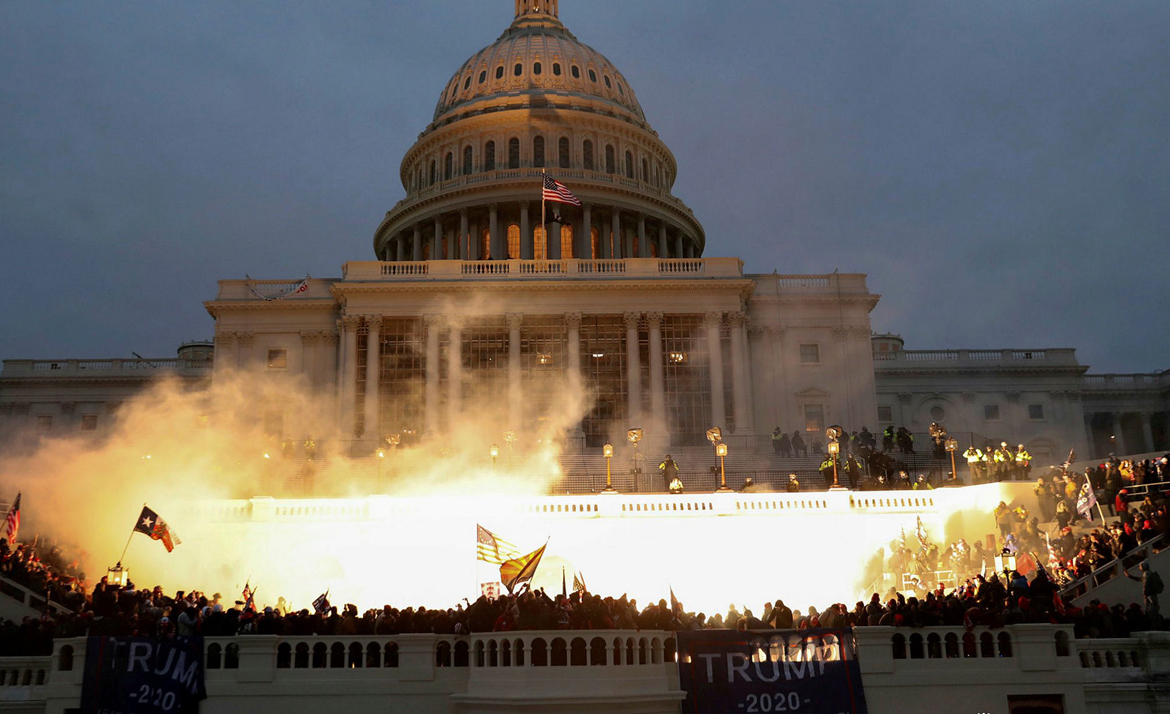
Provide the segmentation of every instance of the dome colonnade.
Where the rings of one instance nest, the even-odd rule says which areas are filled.
[[[385,261],[538,259],[693,258],[702,256],[705,240],[703,229],[689,208],[670,193],[677,171],[674,156],[649,125],[631,87],[604,56],[580,42],[559,22],[557,2],[517,0],[515,20],[496,42],[469,58],[443,89],[431,123],[401,161],[400,180],[408,195],[386,214],[374,237],[376,257]],[[545,171],[568,185],[583,205],[547,204],[545,228],[540,225],[541,174]]]

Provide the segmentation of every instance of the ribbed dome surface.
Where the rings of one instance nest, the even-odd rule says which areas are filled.
[[[578,41],[552,13],[520,14],[495,43],[484,48],[469,58],[447,84],[436,106],[434,120],[480,99],[523,94],[541,95],[551,104],[571,103],[574,97],[608,102],[619,113],[629,113],[644,122],[644,115],[634,93],[620,72],[601,53]]]

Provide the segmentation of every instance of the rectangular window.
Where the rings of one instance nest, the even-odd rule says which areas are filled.
[[[884,423],[893,423],[892,414],[892,406],[878,406],[878,421]]]
[[[81,423],[80,427],[82,431],[96,431],[97,427],[98,417],[96,414],[84,414],[81,418]]]
[[[1029,419],[1034,420],[1042,420],[1045,418],[1044,413],[1044,406],[1041,404],[1029,404],[1028,409]]]
[[[1000,409],[998,404],[990,404],[984,406],[985,421],[1000,421]]]
[[[801,344],[799,348],[800,350],[800,360],[802,364],[816,364],[820,362],[819,351],[819,344]]]
[[[824,409],[823,405],[817,404],[804,405],[805,429],[806,432],[820,432],[824,430]]]
[[[282,348],[280,349],[269,349],[267,353],[267,367],[270,369],[287,369],[287,350]]]
[[[37,430],[41,432],[48,432],[52,430],[53,417],[50,415],[37,415],[36,422]]]

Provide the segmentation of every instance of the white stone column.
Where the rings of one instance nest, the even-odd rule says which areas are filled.
[[[440,383],[441,379],[440,368],[440,333],[442,322],[441,316],[436,314],[426,314],[424,320],[426,329],[425,388],[425,412],[426,432],[427,438],[432,438],[438,434],[440,426]]]
[[[705,327],[708,345],[711,391],[710,395],[711,407],[711,426],[719,426],[722,430],[726,425],[726,414],[724,392],[723,362],[721,344],[721,336],[722,312],[708,312],[705,316]]]
[[[300,334],[302,346],[301,353],[301,372],[309,388],[310,395],[318,392],[319,378],[319,363],[318,346],[323,336],[319,331],[302,331]]]
[[[462,382],[463,375],[462,358],[461,326],[457,324],[452,324],[449,329],[448,370],[448,432],[452,431],[458,423],[461,412]]]
[[[523,319],[523,315],[518,313],[510,313],[505,316],[509,332],[508,385],[509,429],[515,429],[520,426],[522,418],[522,370],[521,331]]]
[[[489,245],[491,254],[490,257],[494,260],[507,259],[507,250],[500,231],[498,215],[498,208],[496,204],[489,205]]]
[[[1143,452],[1151,452],[1155,450],[1155,446],[1151,422],[1151,415],[1145,412],[1139,413],[1144,440],[1144,448]]]
[[[336,390],[339,380],[338,358],[339,332],[325,331],[322,334],[318,366],[319,375],[318,382],[321,387],[336,402],[338,395]]]
[[[443,231],[441,217],[437,215],[434,219],[432,245],[430,255],[430,260],[440,260],[445,259],[442,250]]]
[[[466,208],[459,211],[459,234],[456,243],[456,248],[452,255],[457,259],[469,260],[471,255],[467,252],[468,244],[467,246],[469,230],[468,215]]]
[[[669,431],[666,418],[663,348],[661,329],[664,316],[662,312],[649,312],[645,315],[648,330],[650,394],[652,422],[656,437],[661,437],[657,442],[663,445],[667,444],[665,438]]]
[[[255,336],[255,332],[245,331],[236,333],[238,349],[237,362],[240,370],[246,370],[251,366],[252,360],[252,349]]]
[[[549,260],[560,260],[562,256],[561,253],[561,239],[560,235],[561,229],[561,223],[554,220],[549,223],[546,233],[546,239],[547,243],[546,252],[546,258]]]
[[[682,233],[680,232],[674,237],[674,249],[671,257],[679,259],[686,257],[684,251],[684,246]]]
[[[529,213],[529,203],[526,201],[521,203],[520,210],[521,259],[530,260],[534,258],[534,236],[530,226]]]
[[[747,376],[745,370],[745,331],[746,317],[743,312],[729,313],[731,367],[733,387],[733,411],[736,433],[752,433]]]
[[[785,329],[779,326],[768,327],[769,343],[769,372],[771,383],[769,402],[773,405],[772,416],[775,423],[771,427],[779,427],[786,432],[790,430],[790,423],[789,405],[792,399],[791,390],[786,378],[786,363],[788,358],[784,350],[784,341]]]
[[[342,396],[341,401],[342,431],[344,438],[354,438],[356,429],[355,419],[356,415],[355,405],[356,393],[357,357],[357,333],[361,323],[361,318],[357,316],[348,316],[343,318],[344,328],[344,363],[342,380]]]
[[[421,225],[416,223],[413,228],[412,251],[412,261],[417,262],[422,260],[422,248]]]
[[[642,396],[640,362],[639,335],[640,313],[630,312],[624,314],[626,330],[627,401],[627,428],[638,427],[642,426]]]
[[[667,228],[665,222],[661,222],[659,225],[658,240],[659,258],[666,259],[670,258],[670,249],[668,244],[669,242],[667,232]]]
[[[401,262],[405,261],[406,251],[405,238],[403,235],[399,235],[395,240],[396,250],[396,254],[395,258],[397,262]]]
[[[367,355],[364,410],[364,426],[363,437],[380,442],[379,384],[381,361],[380,357],[382,317],[377,315],[372,315],[365,318],[367,329]]]
[[[213,362],[213,372],[217,376],[227,372],[237,366],[226,357],[229,355],[235,356],[237,352],[236,341],[236,332],[225,330],[217,330],[215,337],[215,352],[216,358]]]
[[[610,249],[612,258],[619,258],[626,257],[623,252],[621,224],[621,213],[619,208],[615,207],[612,210],[611,222],[612,226],[612,243]]]
[[[588,204],[582,204],[582,230],[581,235],[575,237],[578,248],[576,255],[577,258],[588,260],[594,258],[592,251],[592,240],[591,236],[592,228],[592,223],[591,206]]]
[[[638,241],[636,250],[633,257],[649,257],[651,253],[646,242],[647,238],[646,233],[646,225],[645,216],[640,214],[637,223],[637,235]]]

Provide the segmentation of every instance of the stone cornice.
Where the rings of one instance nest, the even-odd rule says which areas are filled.
[[[210,300],[203,303],[206,310],[214,318],[218,318],[221,312],[235,311],[243,309],[250,310],[281,311],[286,312],[293,311],[320,310],[324,309],[333,310],[338,307],[335,301],[315,299],[311,300],[300,299],[294,300],[268,301],[258,300]]]
[[[333,288],[334,294],[340,298],[346,293],[449,292],[467,293],[473,292],[582,291],[611,291],[620,290],[643,291],[682,290],[693,291],[697,288],[726,293],[740,293],[751,288],[751,281],[732,279],[699,279],[688,281],[668,278],[644,280],[615,280],[611,281],[586,279],[486,281],[439,281],[336,283]]]

